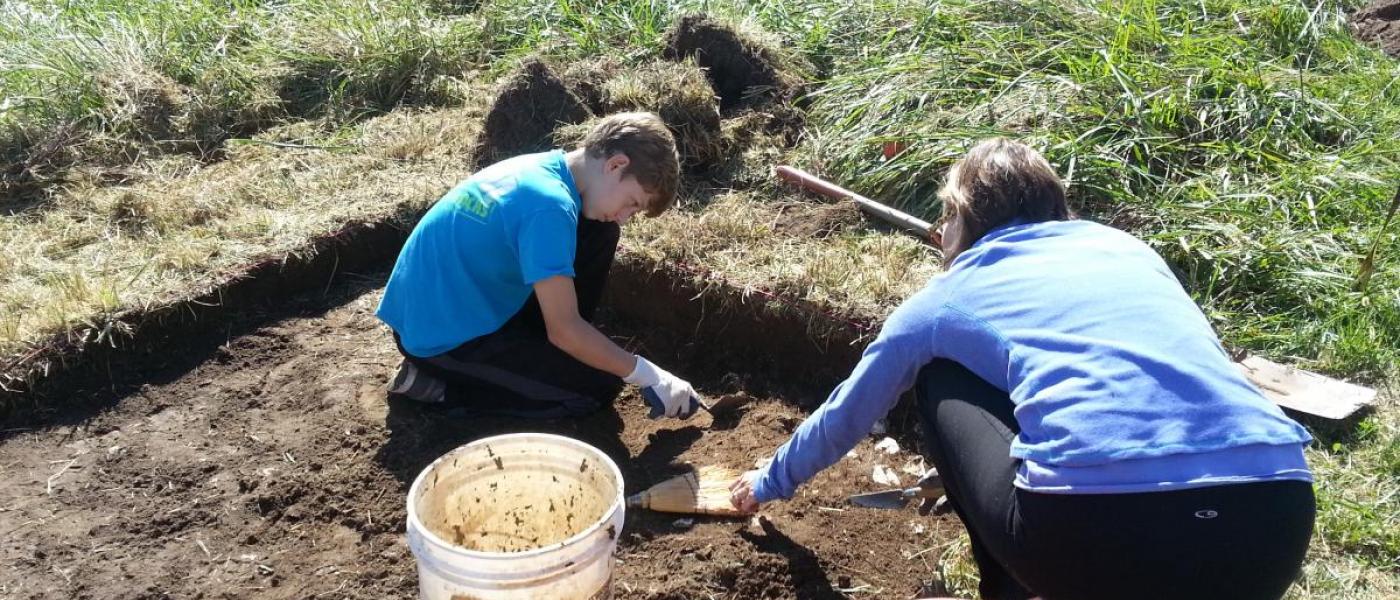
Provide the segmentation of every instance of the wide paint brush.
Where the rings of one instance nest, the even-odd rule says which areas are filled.
[[[734,507],[730,500],[730,485],[740,476],[736,470],[714,466],[703,466],[657,484],[627,499],[627,506],[633,508],[643,508],[660,512],[724,516],[747,516]]]

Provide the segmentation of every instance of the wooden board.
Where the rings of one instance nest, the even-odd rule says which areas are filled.
[[[1260,388],[1268,398],[1284,408],[1333,420],[1344,420],[1362,408],[1372,404],[1376,396],[1375,390],[1280,364],[1255,356],[1248,356],[1237,364],[1251,382]]]

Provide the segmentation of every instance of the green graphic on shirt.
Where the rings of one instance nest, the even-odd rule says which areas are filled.
[[[475,181],[475,186],[465,185],[453,191],[454,197],[453,202],[462,210],[484,222],[489,217],[499,204],[499,199],[503,197],[509,188],[504,181],[496,180]]]
[[[471,214],[479,218],[484,219],[488,218],[497,205],[495,201],[489,201],[486,199],[470,193],[462,193],[456,200],[457,206]]]

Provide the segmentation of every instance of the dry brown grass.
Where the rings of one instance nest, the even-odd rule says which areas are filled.
[[[679,63],[661,62],[623,71],[605,82],[603,95],[606,112],[618,112],[643,110],[655,112],[666,122],[676,139],[683,166],[692,169],[713,164],[719,160],[724,149],[721,139],[721,123],[718,98],[707,80],[704,72],[691,59]]]
[[[875,231],[858,224],[837,235],[821,238],[783,234],[782,222],[790,217],[762,193],[735,191],[722,194],[708,202],[702,211],[676,210],[656,219],[635,220],[627,226],[623,242],[631,253],[661,264],[675,264],[701,278],[712,278],[745,290],[760,291],[827,308],[838,314],[863,321],[882,319],[905,297],[920,288],[938,269],[938,254],[911,237]]]
[[[255,141],[234,146],[227,161],[196,170],[170,169],[137,184],[103,187],[94,183],[75,185],[58,194],[49,208],[0,219],[0,274],[0,364],[65,331],[71,339],[89,339],[106,334],[119,315],[191,298],[217,287],[251,264],[282,259],[307,247],[308,241],[330,234],[349,222],[382,220],[406,210],[425,207],[470,171],[468,156],[481,120],[481,106],[418,112],[402,111],[364,122],[349,139],[291,142],[280,139],[316,129],[303,124],[269,132]]]

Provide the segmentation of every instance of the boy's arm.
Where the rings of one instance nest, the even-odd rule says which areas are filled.
[[[587,365],[623,378],[632,373],[636,365],[636,357],[613,342],[579,315],[573,279],[565,276],[557,275],[537,281],[533,286],[543,314],[549,340],[555,346]]]
[[[654,365],[645,359],[627,352],[611,341],[578,314],[576,294],[572,279],[561,274],[538,280],[533,286],[541,307],[549,340],[554,345],[585,364],[619,376],[624,382],[642,387],[642,396],[651,407],[649,417],[654,419],[662,416],[687,418],[700,407],[698,395],[689,383]]]

